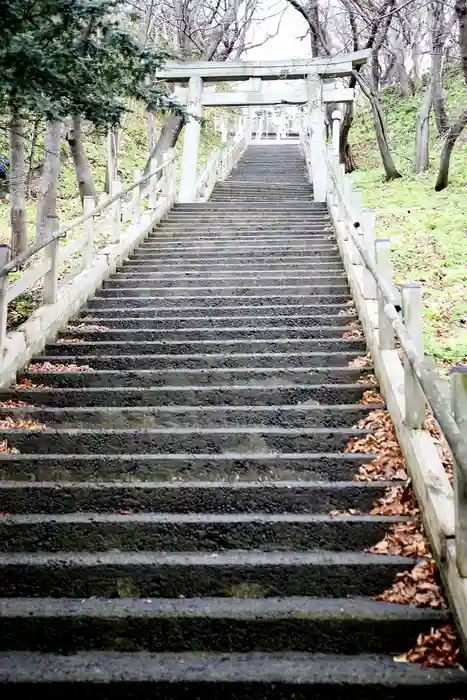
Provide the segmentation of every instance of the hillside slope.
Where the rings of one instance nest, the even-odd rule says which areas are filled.
[[[414,153],[415,131],[421,99],[420,94],[407,99],[396,94],[391,87],[382,92],[394,158],[403,178],[389,183],[385,181],[374,134],[373,122],[367,105],[357,110],[357,116],[351,131],[351,141],[359,170],[352,174],[353,181],[363,194],[365,205],[377,212],[377,236],[391,238],[393,246],[393,260],[397,282],[416,281],[423,283],[425,315],[425,351],[444,364],[467,362],[467,134],[462,135],[453,151],[449,187],[439,194],[433,191],[442,141],[436,138],[434,119],[430,122],[431,144],[430,150],[431,160],[430,169],[425,173],[416,175],[411,171]],[[452,119],[467,102],[467,91],[460,77],[454,74],[446,76],[448,112]]]

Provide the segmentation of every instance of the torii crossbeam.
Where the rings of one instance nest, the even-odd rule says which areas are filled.
[[[370,54],[369,49],[351,53],[319,58],[263,61],[187,62],[169,61],[157,74],[158,79],[173,83],[188,83],[188,90],[180,92],[180,101],[186,105],[190,116],[185,127],[180,186],[179,202],[189,203],[194,201],[196,190],[198,155],[202,112],[203,106],[253,106],[283,104],[309,104],[310,130],[313,135],[314,151],[318,162],[325,144],[323,102],[349,102],[353,100],[353,89],[330,85],[324,81],[330,78],[339,78],[351,75],[352,71],[366,62]],[[203,90],[204,83],[247,81],[251,82],[248,91],[221,93]],[[307,81],[296,91],[285,88],[279,91],[262,89],[262,80],[301,80]],[[318,186],[315,190],[315,198],[321,196]],[[319,179],[324,176],[320,172]],[[321,168],[317,165],[316,172]]]

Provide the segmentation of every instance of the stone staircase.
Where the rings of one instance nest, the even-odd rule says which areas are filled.
[[[434,691],[438,699],[451,699],[465,688],[465,673],[394,662],[393,656],[412,647],[419,633],[446,622],[447,612],[377,602],[373,597],[392,584],[396,574],[412,567],[416,560],[366,553],[398,518],[369,515],[373,502],[384,494],[388,483],[351,481],[354,474],[373,455],[345,453],[348,439],[366,432],[352,427],[373,408],[358,402],[369,385],[364,370],[348,367],[350,360],[365,353],[364,341],[342,338],[353,315],[348,287],[324,205],[313,203],[301,153],[295,145],[250,146],[228,181],[217,185],[210,203],[178,206],[86,307],[80,317],[35,362],[56,364],[43,373],[25,372],[22,387],[2,392],[1,400],[28,404],[1,408],[2,414],[44,423],[48,428],[2,431],[0,437],[20,453],[1,453],[0,584],[0,678],[2,698],[12,697],[19,689],[45,683],[48,698],[211,698],[214,692],[229,698],[413,698],[414,691]],[[355,509],[364,515],[330,515],[330,511]],[[71,362],[85,371],[62,371]]]

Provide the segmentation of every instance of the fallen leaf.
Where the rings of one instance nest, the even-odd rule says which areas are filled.
[[[382,600],[393,603],[409,605],[414,605],[418,607],[428,607],[436,609],[443,609],[447,608],[445,599],[441,588],[438,584],[436,579],[437,567],[433,559],[429,559],[418,564],[410,571],[406,571],[398,574],[392,586],[376,597],[377,600]]]

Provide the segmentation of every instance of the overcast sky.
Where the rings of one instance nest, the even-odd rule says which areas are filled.
[[[261,16],[277,15],[280,10],[285,9],[278,35],[268,41],[265,45],[249,50],[245,56],[245,60],[285,59],[306,57],[310,55],[310,41],[307,36],[302,42],[297,37],[305,35],[306,29],[306,23],[296,10],[289,6],[286,0],[264,0]],[[256,24],[250,38],[250,43],[258,43],[264,40],[268,34],[272,34],[276,31],[279,18],[273,16]]]

